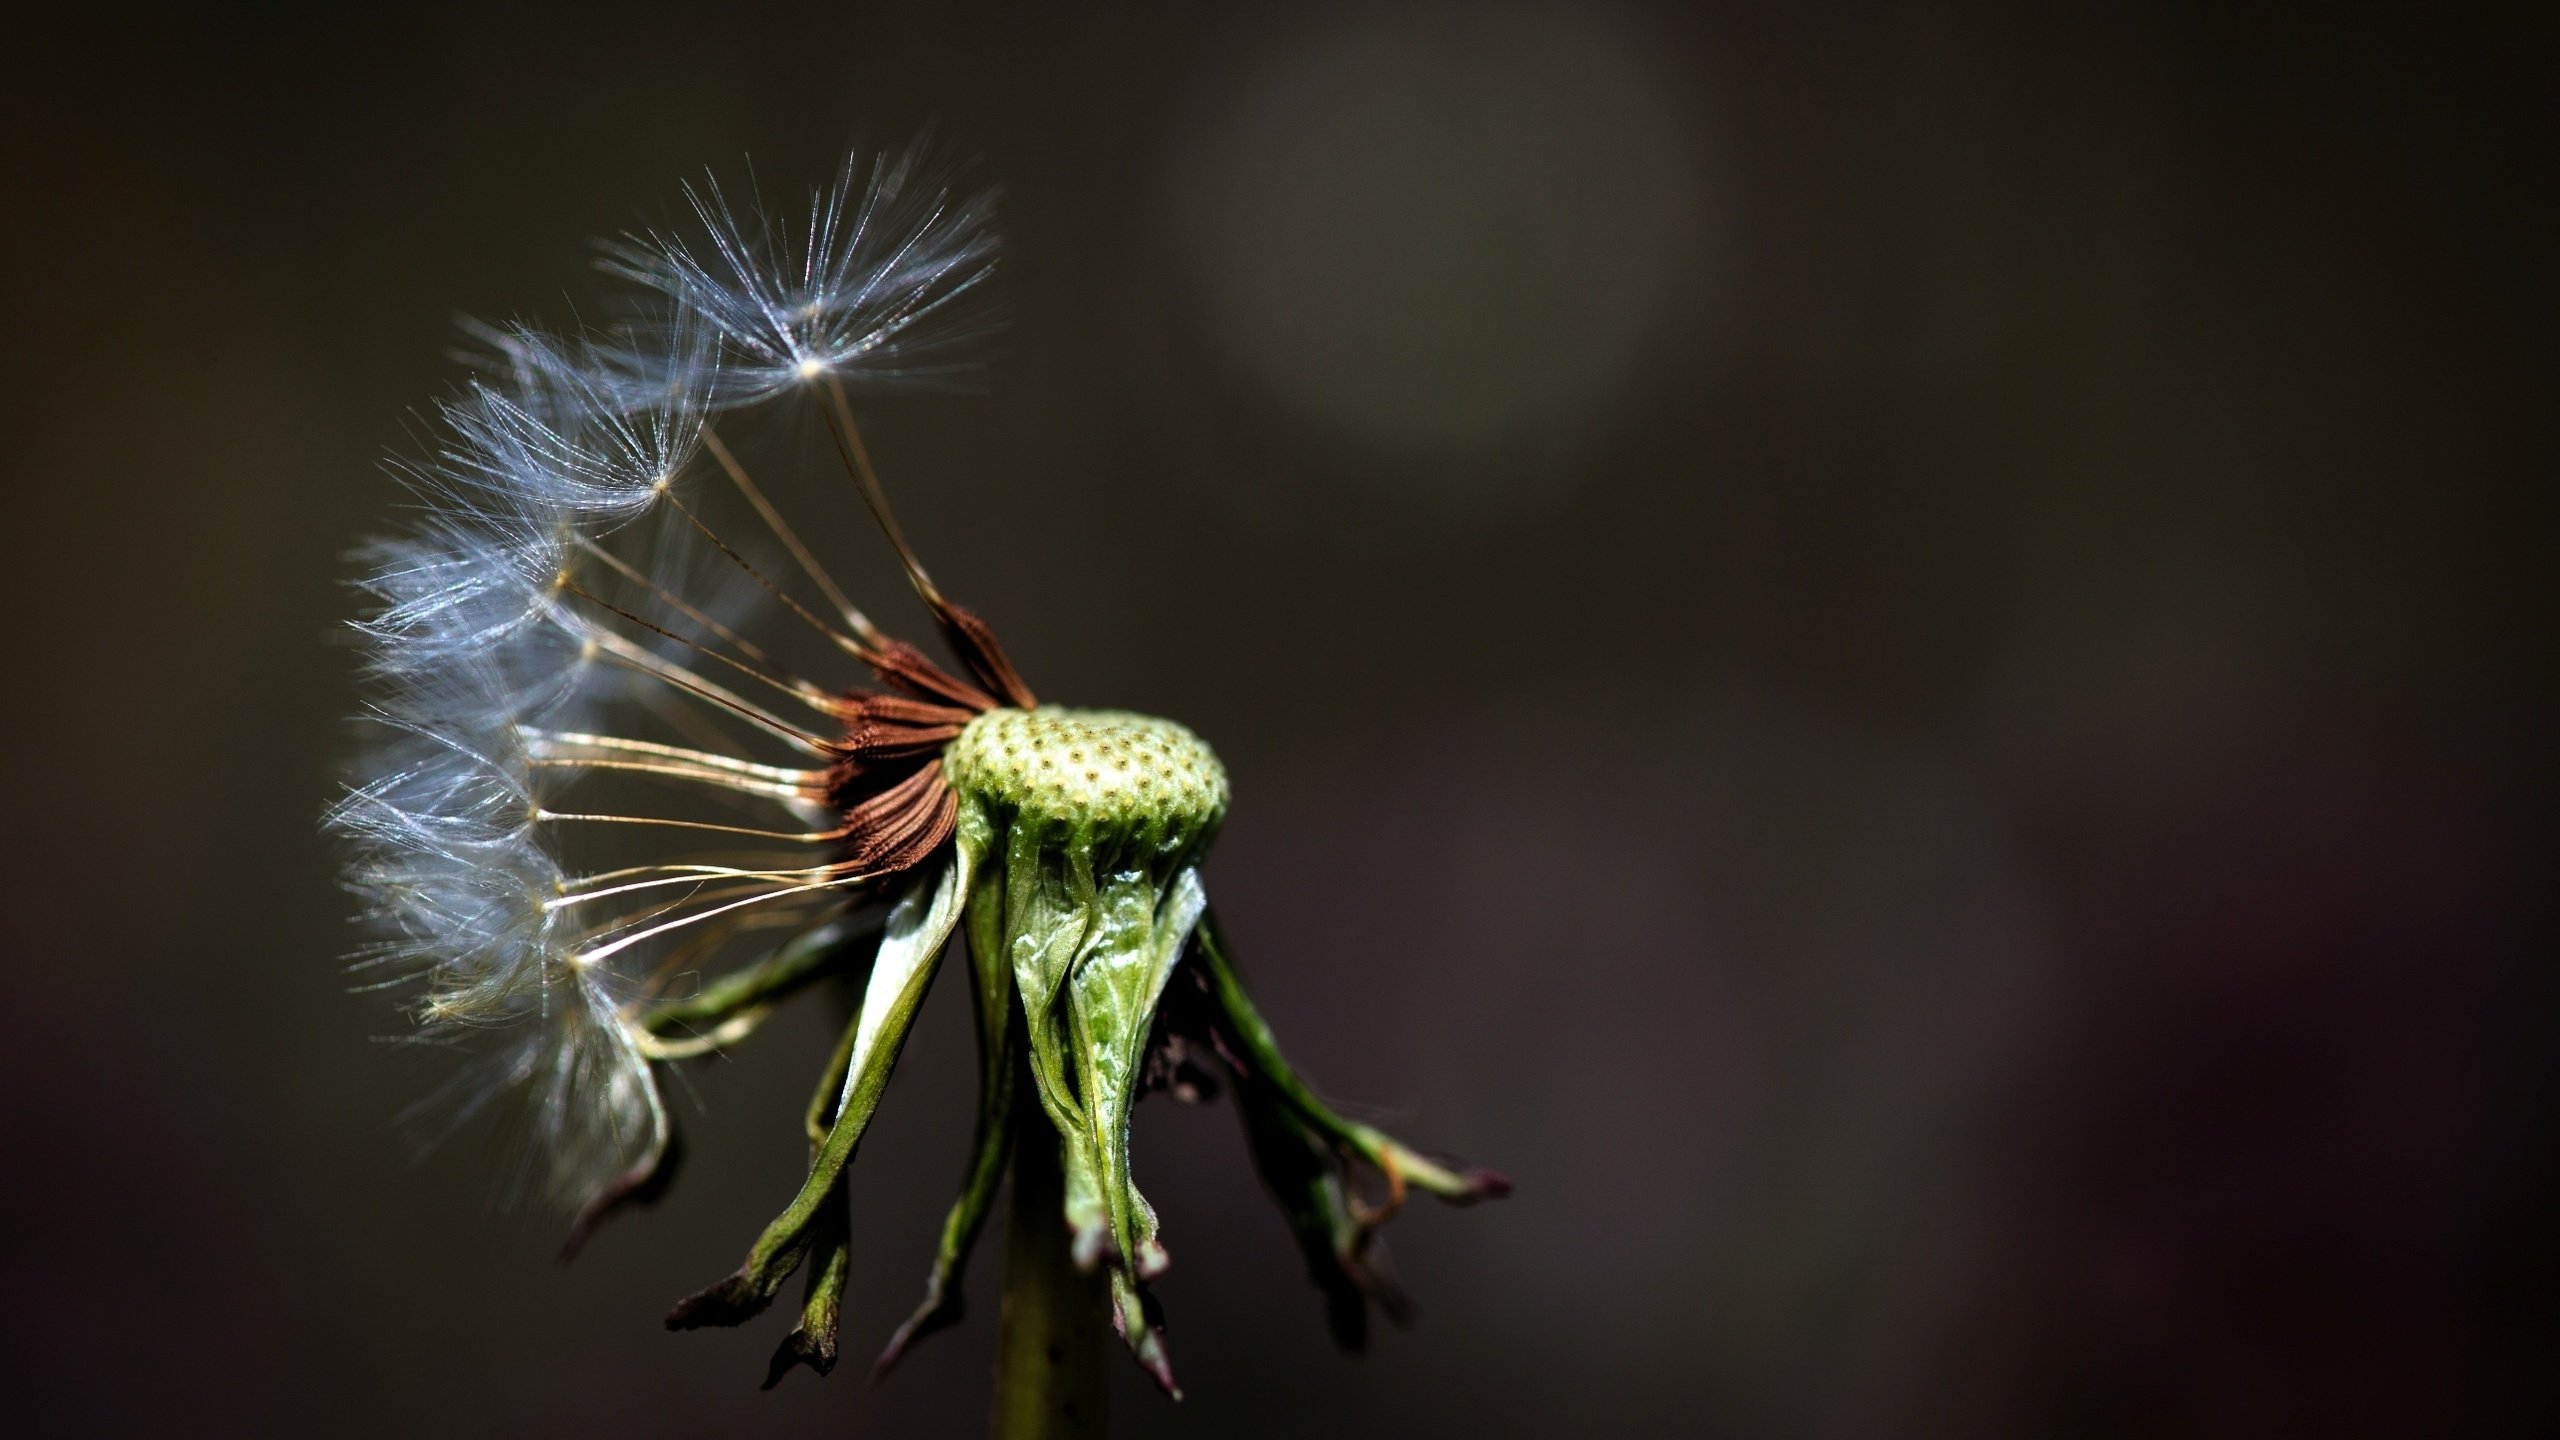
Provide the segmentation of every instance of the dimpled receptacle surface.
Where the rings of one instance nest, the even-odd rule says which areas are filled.
[[[978,716],[949,746],[944,760],[949,781],[961,792],[1017,808],[1026,815],[1111,827],[1151,824],[1192,833],[1217,823],[1230,794],[1224,769],[1208,746],[1184,725],[1131,712],[1044,707],[1034,710],[1000,709]]]

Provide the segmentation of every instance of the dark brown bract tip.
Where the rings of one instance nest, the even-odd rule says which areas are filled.
[[[735,1326],[755,1317],[770,1305],[771,1295],[759,1291],[744,1273],[732,1276],[679,1302],[668,1314],[665,1321],[667,1329],[679,1331],[715,1326]]]
[[[964,1303],[955,1290],[947,1295],[936,1294],[897,1330],[873,1364],[870,1375],[873,1384],[882,1380],[917,1342],[930,1335],[955,1326],[963,1317]]]
[[[780,1344],[770,1362],[768,1374],[760,1389],[771,1390],[795,1368],[804,1365],[821,1377],[831,1372],[839,1357],[834,1333],[813,1334],[804,1328],[795,1328]]]

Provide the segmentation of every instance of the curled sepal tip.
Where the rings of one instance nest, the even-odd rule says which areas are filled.
[[[1110,1277],[1113,1325],[1140,1367],[1169,1398],[1179,1401],[1183,1394],[1174,1376],[1164,1339],[1160,1310],[1152,1296],[1124,1267],[1113,1267]]]
[[[840,1181],[833,1201],[826,1209],[825,1234],[819,1243],[799,1321],[777,1348],[762,1388],[770,1390],[795,1368],[804,1365],[822,1377],[832,1370],[838,1358],[838,1326],[843,1288],[848,1271],[849,1196]]]
[[[804,1365],[821,1377],[832,1372],[838,1357],[836,1333],[830,1324],[830,1328],[820,1331],[798,1326],[785,1338],[769,1362],[768,1373],[760,1388],[766,1390],[774,1389],[794,1368]]]
[[[735,1326],[755,1317],[770,1305],[773,1290],[758,1284],[751,1266],[679,1301],[669,1312],[664,1323],[669,1330],[682,1331],[714,1326]]]

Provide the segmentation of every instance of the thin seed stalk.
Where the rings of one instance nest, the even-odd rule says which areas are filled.
[[[1044,1124],[1020,1126],[1013,1159],[1014,1179],[999,1330],[996,1387],[991,1426],[993,1440],[1097,1440],[1105,1434],[1106,1407],[1105,1334],[1106,1299],[1101,1274],[1077,1272],[1063,1215],[1064,1185],[1055,1137]]]

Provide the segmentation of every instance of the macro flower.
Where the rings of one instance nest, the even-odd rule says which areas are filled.
[[[805,1274],[806,1295],[769,1376],[833,1365],[851,1223],[843,1178],[937,969],[957,958],[976,1012],[981,1075],[972,1157],[919,1304],[880,1362],[961,1314],[960,1274],[1010,1167],[1069,1264],[1145,1370],[1175,1390],[1149,1284],[1171,1260],[1129,1154],[1130,1109],[1149,1092],[1234,1096],[1255,1163],[1301,1246],[1339,1340],[1358,1347],[1371,1306],[1400,1313],[1372,1239],[1412,1190],[1460,1204],[1507,1193],[1501,1176],[1446,1164],[1335,1112],[1292,1070],[1247,992],[1201,871],[1230,799],[1226,772],[1200,737],[1167,719],[1040,703],[985,622],[938,589],[898,525],[855,420],[854,396],[950,372],[997,258],[990,197],[957,193],[913,150],[847,163],[793,224],[734,204],[715,181],[687,191],[699,233],[638,235],[606,246],[602,268],[628,286],[612,326],[585,333],[478,326],[475,365],[394,469],[418,502],[408,527],[362,551],[371,742],[329,819],[374,936],[355,961],[366,982],[407,991],[419,1038],[473,1055],[429,1107],[448,1124],[504,1103],[522,1114],[529,1178],[571,1215],[572,1248],[617,1208],[657,1198],[676,1168],[676,1130],[660,1083],[670,1067],[743,1043],[785,1001],[838,993],[850,1013],[807,1109],[808,1171],[735,1272],[674,1307],[671,1327],[744,1322]],[[933,621],[946,658],[892,636],[859,609],[750,473],[759,442],[787,457],[816,426]]]

